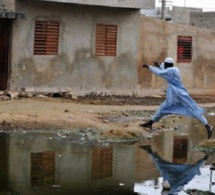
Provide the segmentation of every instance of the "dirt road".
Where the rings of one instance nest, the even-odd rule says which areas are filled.
[[[87,129],[99,135],[101,139],[118,138],[126,139],[144,137],[149,137],[161,130],[162,124],[157,123],[155,126],[156,132],[151,132],[147,129],[144,129],[138,126],[138,124],[149,119],[150,115],[157,109],[159,104],[163,101],[164,97],[147,97],[143,98],[127,97],[119,97],[114,96],[110,97],[91,97],[79,98],[76,100],[71,100],[63,98],[52,98],[48,97],[38,98],[20,98],[4,101],[0,101],[0,130],[2,131],[11,132],[27,130],[42,130],[46,131],[53,130],[81,130],[87,131]],[[207,97],[196,97],[196,101],[201,105],[207,109],[214,110],[215,98],[211,97]]]

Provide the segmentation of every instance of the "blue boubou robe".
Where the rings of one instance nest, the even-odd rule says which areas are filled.
[[[166,100],[163,102],[158,110],[152,118],[153,121],[157,121],[164,116],[170,114],[175,114],[187,116],[192,117],[199,119],[202,115],[204,111],[204,109],[203,108],[198,106],[198,105],[189,94],[185,87],[183,86],[179,69],[177,67],[173,67],[165,69],[163,68],[163,64],[158,68],[151,66],[149,66],[149,70],[155,74],[165,79],[168,85],[168,87],[166,93]]]

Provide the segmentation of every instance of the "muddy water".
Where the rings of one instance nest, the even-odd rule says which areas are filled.
[[[24,132],[9,134],[1,133],[0,138],[0,194],[25,195],[86,195],[101,195],[105,194],[116,195],[121,195],[138,194],[142,195],[171,194],[170,192],[162,192],[162,185],[163,179],[161,172],[168,175],[177,194],[189,194],[188,190],[204,191],[197,194],[205,194],[210,191],[215,193],[215,186],[213,186],[215,179],[215,171],[211,171],[211,164],[215,159],[211,157],[205,161],[203,159],[205,155],[202,151],[196,150],[195,146],[200,142],[206,140],[206,133],[202,125],[193,119],[175,118],[170,117],[166,120],[162,121],[166,126],[171,128],[149,140],[145,140],[134,144],[128,143],[107,143],[103,141],[95,141],[89,140],[85,135],[75,134],[68,132],[51,132],[47,133],[41,132]],[[144,150],[138,147],[144,145],[149,145],[152,151]],[[215,127],[214,115],[207,118]],[[184,164],[193,164],[196,166],[188,166]],[[162,160],[169,160],[169,164]],[[189,181],[188,185],[183,184]],[[178,167],[178,163],[183,165]],[[205,165],[201,164],[203,160]]]

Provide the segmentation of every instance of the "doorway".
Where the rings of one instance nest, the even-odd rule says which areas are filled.
[[[8,51],[9,33],[9,21],[11,20],[1,19],[0,20],[0,90],[6,90],[7,88],[8,69]]]

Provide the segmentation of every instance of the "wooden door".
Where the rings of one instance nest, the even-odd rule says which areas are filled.
[[[0,90],[4,90],[7,89],[7,85],[8,67],[8,42],[9,24],[9,20],[0,20]]]

